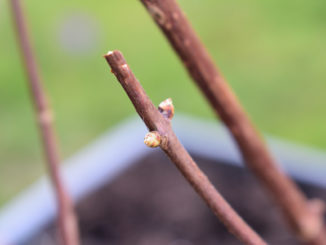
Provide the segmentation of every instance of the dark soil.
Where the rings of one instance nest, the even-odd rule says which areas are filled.
[[[196,194],[169,160],[162,153],[158,152],[148,156],[122,174],[112,182],[104,186],[99,190],[87,197],[78,204],[78,212],[83,244],[91,245],[193,245],[240,244],[224,227]],[[239,213],[269,244],[282,245],[298,244],[289,233],[279,214],[256,180],[245,170],[237,167],[217,163],[208,159],[194,158],[216,187]],[[50,227],[30,243],[34,245],[44,244],[48,245],[54,243],[54,225]],[[301,185],[308,196],[319,197],[326,200],[326,191],[318,188],[305,185]]]

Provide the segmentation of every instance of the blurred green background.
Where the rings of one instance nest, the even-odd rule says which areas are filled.
[[[177,111],[212,119],[214,115],[197,89],[185,72],[181,64],[139,1],[133,0],[64,1],[60,0],[53,1],[23,0],[28,17],[30,29],[46,89],[56,116],[56,127],[63,157],[68,157],[109,128],[128,116],[134,113],[133,107],[109,70],[108,66],[101,56],[109,50],[120,49],[151,98],[156,104],[168,97],[172,97]],[[181,0],[180,3],[226,78],[233,88],[256,125],[264,132],[297,142],[326,150],[325,106],[326,74],[326,2],[322,0],[307,1],[303,0],[289,1],[277,0],[271,1],[251,0],[247,1],[233,0]],[[11,21],[8,1],[0,0],[0,195],[1,204],[43,173],[45,169],[33,112]]]

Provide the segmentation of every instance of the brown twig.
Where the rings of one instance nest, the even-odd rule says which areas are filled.
[[[161,114],[148,97],[138,81],[126,63],[125,59],[119,51],[116,51],[108,53],[105,57],[115,75],[128,95],[138,113],[148,128],[152,132],[150,136],[157,139],[146,139],[151,147],[159,145],[181,172],[184,176],[212,210],[217,217],[228,227],[229,231],[245,244],[266,244],[242,219],[232,208],[217,191],[207,178],[205,174],[201,171],[188,153],[178,140],[171,127],[169,119],[173,113]],[[170,100],[165,103],[167,107],[171,106]]]
[[[79,238],[77,224],[71,201],[65,189],[59,172],[60,160],[54,130],[52,124],[52,114],[47,101],[45,93],[43,89],[41,80],[29,37],[26,23],[20,0],[10,0],[12,13],[17,34],[17,38],[21,49],[22,57],[27,75],[32,99],[34,103],[36,114],[45,154],[49,169],[50,176],[53,184],[56,195],[59,215],[59,227],[61,236],[62,244],[67,245],[79,245]]]
[[[200,88],[217,114],[229,129],[236,141],[247,165],[271,194],[283,212],[288,222],[296,234],[305,241],[317,244],[326,244],[326,235],[322,232],[323,223],[321,210],[315,212],[309,207],[311,206],[302,193],[293,182],[280,171],[275,160],[268,151],[263,141],[244,111],[232,91],[216,68],[211,58],[175,0],[141,0],[155,21],[163,32],[178,55],[183,62],[190,75]]]

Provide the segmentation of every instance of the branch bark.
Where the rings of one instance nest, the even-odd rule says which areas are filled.
[[[215,214],[239,240],[246,244],[267,244],[259,236],[256,232],[252,230],[232,208],[218,192],[210,182],[206,176],[198,167],[191,157],[179,141],[173,131],[170,123],[169,116],[164,117],[154,105],[148,97],[138,81],[126,63],[125,59],[119,51],[115,51],[108,53],[105,57],[113,72],[128,95],[138,113],[150,131],[155,132],[154,137],[158,134],[161,149],[165,152],[200,196],[212,210]],[[154,141],[156,146],[156,141]]]
[[[76,218],[71,200],[64,187],[62,179],[60,175],[60,160],[53,125],[53,120],[51,110],[49,107],[45,93],[43,89],[41,79],[32,47],[29,37],[27,26],[20,0],[9,0],[11,6],[12,14],[18,41],[20,46],[23,61],[27,76],[28,84],[30,91],[31,97],[33,101],[43,145],[45,156],[48,166],[50,176],[56,196],[58,209],[59,219],[60,241],[65,245],[79,245],[79,238]]]
[[[298,237],[304,241],[314,244],[326,244],[326,233],[323,227],[323,218],[322,209],[315,210],[311,208],[311,204],[297,187],[284,173],[279,170],[278,165],[275,160],[268,151],[261,137],[242,108],[233,92],[217,69],[208,53],[175,0],[140,0],[144,5],[164,34],[182,61],[189,74],[197,84],[208,100],[215,112],[229,129],[235,139],[245,161],[247,165],[257,177],[274,199],[280,208],[290,226]]]

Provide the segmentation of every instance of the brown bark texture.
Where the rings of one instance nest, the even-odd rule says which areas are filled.
[[[171,125],[169,118],[164,116],[153,104],[136,78],[127,64],[122,54],[118,51],[113,51],[104,56],[111,67],[112,71],[126,92],[139,115],[150,131],[159,133],[161,140],[160,147],[167,155],[200,196],[212,210],[217,217],[225,224],[229,231],[245,244],[266,244],[255,231],[254,232],[233,209],[215,188],[204,173],[199,169],[197,165],[179,141],[173,131]]]
[[[311,208],[316,206],[321,207],[324,205],[315,205],[309,202],[293,181],[291,180],[280,170],[276,161],[268,151],[264,142],[260,135],[253,125],[232,91],[216,67],[210,56],[189,22],[175,0],[140,0],[144,5],[166,37],[183,63],[189,74],[200,88],[216,113],[227,127],[232,134],[247,165],[269,192],[278,205],[291,228],[298,237],[305,242],[312,244],[326,244],[326,234],[323,222],[323,213],[322,208]]]
[[[21,5],[21,0],[9,0],[11,7],[13,19],[18,41],[21,51],[22,58],[27,77],[28,85],[35,110],[38,123],[46,160],[48,165],[49,173],[54,189],[56,197],[58,209],[58,219],[60,235],[60,242],[64,245],[79,245],[79,238],[76,218],[71,200],[65,189],[60,173],[60,160],[56,138],[53,126],[53,119],[50,107],[49,107],[41,79],[29,36],[26,22],[22,6]]]

